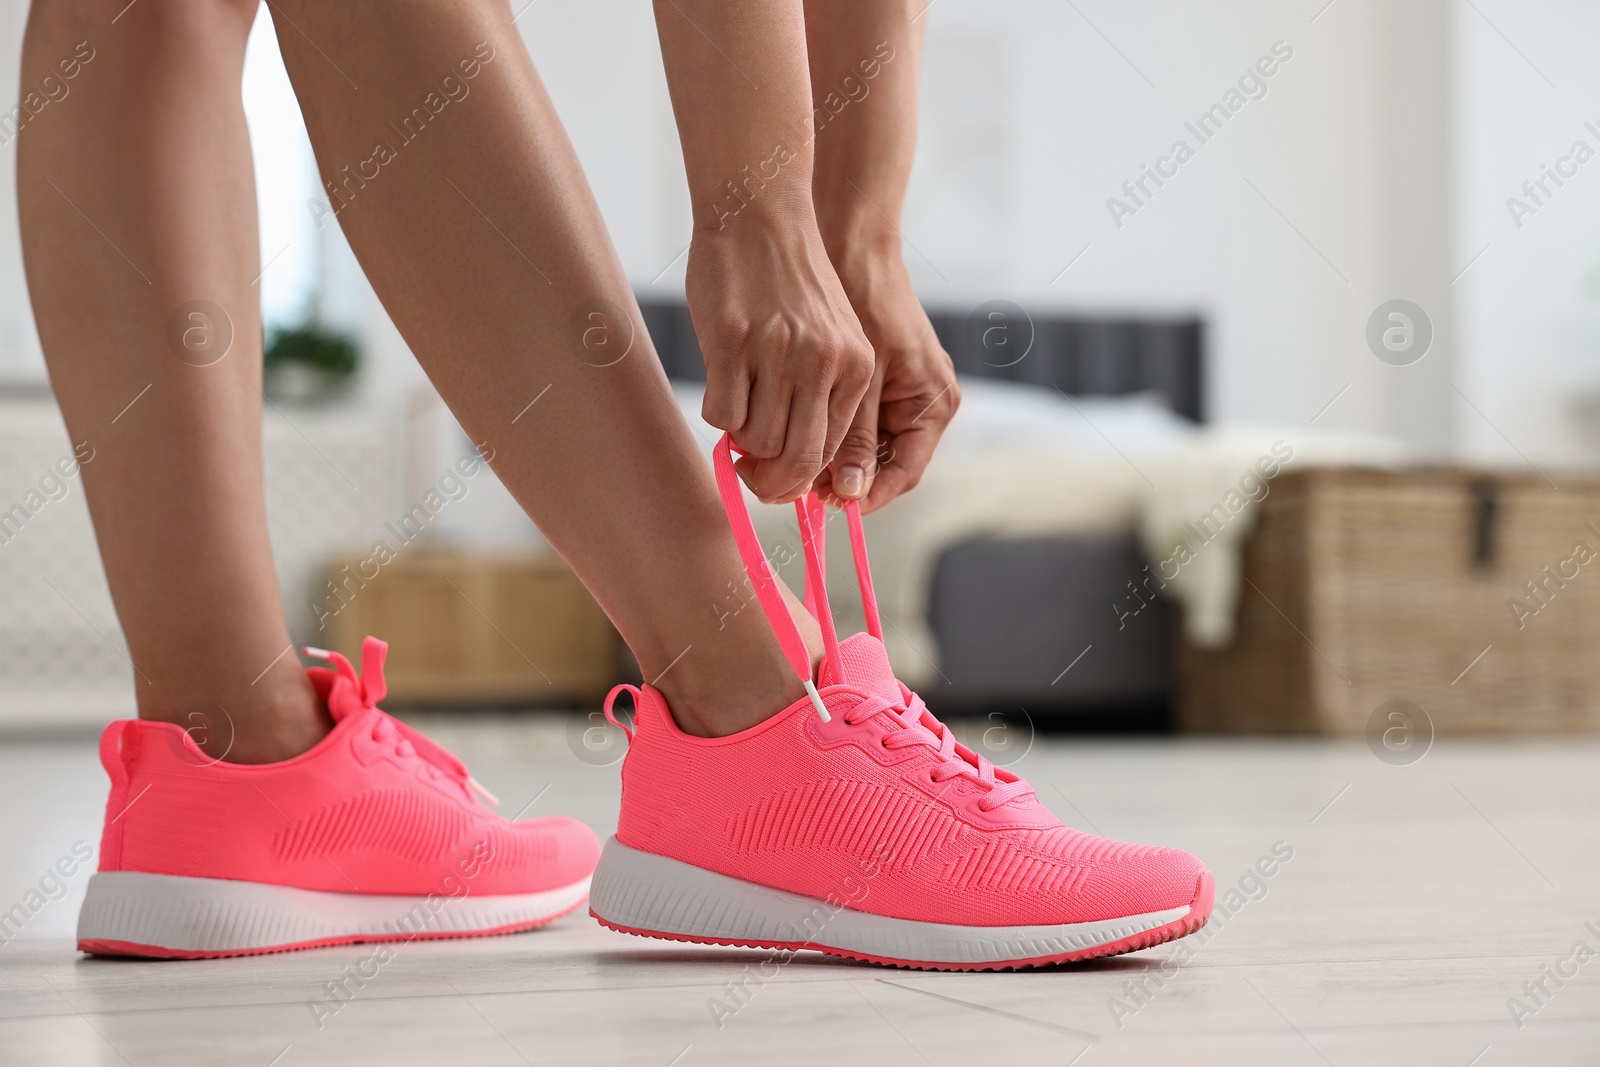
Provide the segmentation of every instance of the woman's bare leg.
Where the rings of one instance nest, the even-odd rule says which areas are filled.
[[[266,527],[262,485],[259,292],[251,283],[260,269],[252,165],[239,88],[246,40],[256,0],[145,0],[111,23],[123,3],[50,1],[33,5],[24,45],[22,82],[35,86],[63,60],[91,56],[66,83],[70,92],[25,128],[18,145],[18,190],[28,282],[51,379],[73,439],[95,450],[82,471],[109,583],[133,660],[140,716],[179,722],[214,754],[239,762],[266,762],[304,751],[328,726],[289,642]],[[168,336],[182,305],[200,299],[219,306],[231,321],[232,349],[215,363],[202,333],[190,333],[187,360],[178,357]]]
[[[337,216],[379,297],[466,431],[492,453],[495,471],[608,611],[639,660],[645,676],[667,694],[683,727],[704,734],[726,733],[755,724],[802,694],[760,611],[725,616],[729,585],[743,588],[744,573],[709,472],[669,390],[588,185],[503,1],[459,0],[450,3],[277,0],[272,5],[282,49]],[[816,650],[815,624],[795,605]],[[608,364],[631,334],[631,352]]]
[[[25,44],[24,81],[33,84],[85,40],[95,56],[73,81],[69,102],[29,128],[19,151],[19,194],[30,288],[56,392],[74,439],[96,448],[84,476],[108,577],[135,666],[140,715],[188,726],[214,754],[245,763],[285,758],[313,745],[328,725],[289,647],[266,530],[261,479],[258,257],[251,162],[238,88],[253,0],[145,0],[112,23],[122,4],[87,1],[36,5]],[[435,9],[422,18],[488,29],[449,56],[413,14],[410,52],[388,56],[362,91],[371,131],[340,136],[339,107],[307,108],[322,155],[392,134],[384,114],[400,127],[450,68],[475,94],[425,122],[430,128],[368,184],[323,161],[364,203],[339,209],[380,292],[476,438],[495,449],[497,469],[596,593],[689,730],[718,734],[749,725],[799,693],[757,611],[719,617],[743,576],[702,463],[674,407],[585,184],[504,9]],[[223,359],[174,353],[168,331],[179,306],[199,298],[221,306],[232,323],[233,347]],[[634,349],[617,367],[599,368],[590,314],[619,310],[631,321]],[[336,84],[313,89],[324,98],[351,87],[297,30],[282,26],[289,64],[304,86],[308,54]],[[391,11],[342,12],[340,53],[384,26]],[[485,166],[447,147],[448,121],[468,116],[473,126],[449,136],[487,144]],[[482,41],[497,53],[471,80],[456,67]],[[332,14],[279,10],[313,35]],[[372,146],[347,154],[352,169],[371,156]],[[215,707],[227,722],[194,717]],[[341,121],[359,127],[359,109]]]

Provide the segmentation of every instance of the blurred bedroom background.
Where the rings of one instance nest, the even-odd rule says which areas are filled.
[[[1195,5],[939,0],[928,9],[920,143],[904,225],[904,250],[922,299],[962,376],[965,404],[922,488],[868,521],[896,669],[937,709],[1046,728],[1359,734],[1420,708],[1440,733],[1592,729],[1600,720],[1600,688],[1590,638],[1600,626],[1600,580],[1587,574],[1600,515],[1600,221],[1600,117],[1588,44],[1600,36],[1600,11],[1584,5],[1349,0]],[[262,291],[268,333],[267,482],[283,592],[298,642],[353,650],[366,631],[391,639],[391,700],[396,706],[594,711],[599,694],[632,670],[609,625],[486,468],[464,473],[472,447],[432,390],[324,212],[314,160],[266,18],[258,19],[244,80],[261,207]],[[100,565],[69,443],[50,396],[23,280],[14,209],[14,138],[7,131],[0,173],[0,729],[80,728],[133,712],[130,671]],[[698,420],[701,361],[681,301],[691,213],[649,5],[540,0],[517,21],[576,145],[682,404],[709,450],[714,434]],[[0,85],[16,87],[25,2],[0,0]],[[776,559],[798,546],[781,510],[760,520]],[[848,607],[854,578],[841,559],[832,568]],[[705,610],[739,610],[736,593]]]

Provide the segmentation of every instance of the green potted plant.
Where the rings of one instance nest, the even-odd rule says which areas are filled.
[[[300,327],[273,330],[264,348],[264,387],[269,396],[292,401],[309,402],[332,400],[347,392],[354,381],[359,364],[359,351],[353,337],[311,323]]]

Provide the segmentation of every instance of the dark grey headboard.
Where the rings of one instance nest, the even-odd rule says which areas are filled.
[[[993,301],[972,309],[929,309],[930,321],[960,374],[1008,380],[1058,388],[1068,395],[1110,395],[1147,391],[1163,396],[1171,410],[1195,421],[1205,421],[1202,388],[1203,323],[1197,318],[1109,318],[1032,314],[1010,302]],[[703,382],[705,367],[685,304],[640,301],[644,320],[669,377]]]

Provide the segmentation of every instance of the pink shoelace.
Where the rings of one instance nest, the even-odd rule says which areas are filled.
[[[892,750],[921,746],[933,749],[941,761],[929,775],[935,783],[963,776],[970,778],[988,793],[977,803],[981,811],[989,812],[1012,801],[1035,795],[1035,791],[1022,779],[1006,781],[999,778],[992,763],[980,754],[972,753],[973,763],[958,752],[954,733],[930,712],[920,696],[912,691],[908,706],[897,705],[880,696],[872,696],[851,708],[844,716],[845,723],[855,725],[881,713],[898,723],[900,728],[885,735],[881,744]]]
[[[499,806],[499,800],[471,775],[463,763],[449,751],[416,730],[379,709],[373,707],[374,715],[370,735],[375,743],[389,745],[401,758],[414,758],[422,761],[425,774],[431,779],[452,780],[465,790],[469,797],[474,796],[493,806]]]
[[[929,711],[920,696],[903,688],[905,702],[898,703],[872,695],[846,712],[846,721],[854,725],[880,713],[890,716],[899,726],[883,738],[885,748],[898,749],[918,745],[933,749],[940,761],[930,776],[935,783],[965,776],[987,791],[978,806],[986,812],[1036,793],[1026,782],[1006,772],[1003,779],[989,760],[958,745],[951,731]],[[810,656],[756,535],[732,458],[732,436],[725,433],[712,454],[720,496],[748,575],[769,622],[823,723],[831,719],[811,677]],[[840,664],[839,644],[826,591],[824,540],[826,526],[824,501],[814,492],[794,502],[806,560],[805,601],[820,625],[827,661]],[[843,504],[868,633],[881,642],[883,634],[871,576],[859,503],[852,501]],[[611,705],[621,686],[607,700],[607,716],[611,717]]]
[[[369,736],[372,742],[386,746],[404,760],[421,759],[428,778],[436,780],[442,778],[456,783],[469,798],[477,797],[492,806],[499,806],[500,801],[470,774],[464,763],[447,749],[377,707],[377,703],[387,692],[382,670],[388,644],[368,636],[363,647],[364,676],[358,675],[349,660],[339,653],[312,647],[302,649],[306,655],[332,663],[338,675],[335,685],[349,685],[360,707],[373,713]],[[329,693],[329,712],[341,720],[350,710],[334,711],[334,695]]]

